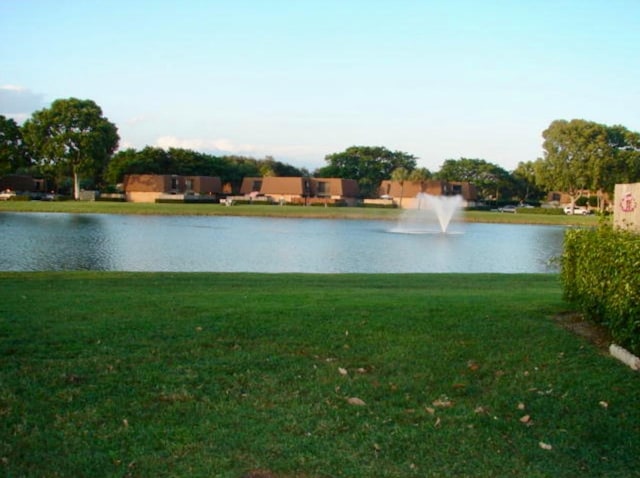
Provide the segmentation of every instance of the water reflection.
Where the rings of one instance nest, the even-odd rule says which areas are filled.
[[[8,214],[0,214],[0,269],[7,270],[37,271],[42,270],[111,270],[111,260],[116,253],[109,245],[109,236],[104,233],[102,226],[105,218],[97,215],[35,214]]]
[[[394,223],[382,221],[327,220],[223,217],[38,214],[0,213],[0,270],[109,270],[134,271],[302,272],[325,273],[476,272],[558,272],[553,259],[561,254],[564,228],[551,226],[469,224],[457,225],[455,234],[399,234],[394,232]]]

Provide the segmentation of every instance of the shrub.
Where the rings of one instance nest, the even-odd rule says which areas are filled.
[[[160,198],[156,198],[154,203],[163,204],[175,204],[184,203],[184,199],[181,198],[177,199]]]
[[[209,204],[218,203],[220,202],[218,198],[212,197],[204,197],[198,196],[200,197],[185,197],[184,199],[184,203],[193,204]]]
[[[177,197],[176,199],[168,198],[156,198],[154,203],[163,204],[206,204],[219,203],[219,199],[211,197]]]
[[[537,208],[518,209],[518,213],[534,214],[543,215],[564,215],[563,209],[559,208],[547,208],[535,207]]]
[[[594,207],[594,208],[598,206],[598,197],[596,196],[581,196],[575,201],[575,205],[577,206],[584,207]]]
[[[626,347],[636,353],[640,353],[640,269],[640,235],[627,231],[618,230],[606,225],[602,225],[595,229],[582,229],[570,230],[566,233],[562,260],[561,277],[565,297],[572,302],[590,319],[606,325],[616,343]]]
[[[23,195],[19,194],[8,198],[9,201],[29,201],[30,199],[30,197],[26,195]]]
[[[95,201],[102,202],[126,202],[126,198],[122,197],[106,197],[100,196],[95,199]]]
[[[336,201],[332,202],[315,202],[310,204],[310,206],[315,207],[346,207],[347,205],[348,204],[344,201]]]
[[[398,205],[394,203],[386,204],[364,203],[365,202],[358,204],[358,207],[368,208],[387,209],[398,209],[399,207]]]

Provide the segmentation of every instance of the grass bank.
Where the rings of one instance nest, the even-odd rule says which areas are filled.
[[[79,214],[95,213],[100,214],[176,215],[207,215],[230,216],[319,218],[326,219],[352,219],[397,220],[403,211],[395,209],[355,207],[315,207],[264,205],[236,205],[229,207],[218,204],[196,204],[182,203],[176,204],[64,201],[44,202],[40,201],[1,201],[0,212],[53,212]],[[494,212],[466,211],[461,214],[459,220],[470,222],[563,225],[595,225],[599,222],[597,216],[575,216],[536,214],[523,212],[515,214],[505,214]]]
[[[640,441],[639,376],[560,327],[552,317],[565,310],[557,275],[322,275],[79,273],[0,273],[0,468],[4,476],[94,476],[219,477],[266,476],[278,478],[312,477],[545,476],[637,476]]]

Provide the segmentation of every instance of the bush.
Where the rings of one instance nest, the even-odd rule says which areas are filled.
[[[245,205],[262,206],[266,205],[267,206],[271,206],[275,204],[271,201],[260,200],[242,199],[234,199],[233,202],[234,205]]]
[[[156,198],[154,203],[163,204],[206,204],[219,203],[219,198],[201,197],[194,198],[184,197],[185,198],[179,197],[175,199],[167,198]]]
[[[394,203],[388,204],[384,204],[364,203],[365,202],[358,204],[358,207],[368,208],[387,209],[396,209],[400,207],[396,204]]]
[[[175,199],[159,198],[155,198],[155,203],[162,204],[179,204],[184,203],[184,199],[183,198]]]
[[[184,199],[184,203],[191,204],[217,204],[220,202],[219,198],[211,197],[204,197],[201,196],[197,197],[185,197]]]
[[[122,197],[104,197],[100,196],[95,199],[95,201],[100,202],[126,202],[126,198]]]
[[[640,235],[627,231],[615,230],[610,226],[603,225],[595,229],[579,229],[566,231],[562,260],[561,277],[565,297],[578,306],[587,318],[607,326],[614,340],[635,353],[640,353],[640,273]]]
[[[315,202],[310,204],[310,206],[315,207],[346,207],[347,203],[344,201],[337,201],[333,202]]]
[[[598,197],[596,196],[581,196],[575,201],[575,205],[577,206],[584,207],[594,207],[592,208],[598,207]]]
[[[564,212],[562,208],[539,208],[541,207],[536,208],[518,209],[519,214],[520,212],[528,214],[549,215],[564,215]]]

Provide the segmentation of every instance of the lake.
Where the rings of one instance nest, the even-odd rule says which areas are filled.
[[[447,235],[428,230],[412,231],[399,229],[393,221],[259,218],[203,216],[150,216],[46,213],[0,213],[0,271],[49,271],[88,270],[111,271],[154,271],[347,273],[434,273],[457,272],[540,273],[556,272],[560,269],[556,259],[561,253],[565,227],[560,226],[454,223]]]

